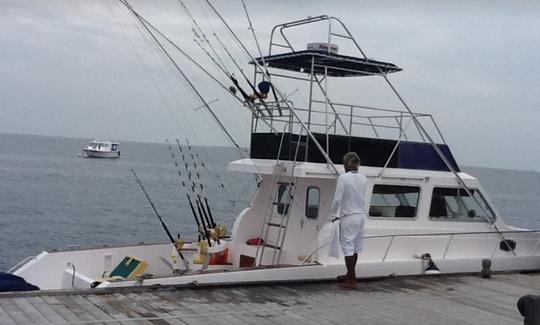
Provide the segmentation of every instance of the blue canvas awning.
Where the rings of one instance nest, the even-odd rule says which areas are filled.
[[[298,72],[310,73],[313,61],[314,74],[320,75],[324,75],[326,66],[329,76],[340,77],[368,76],[382,73],[384,74],[401,71],[402,69],[391,63],[330,53],[322,51],[306,50],[295,52],[265,56],[264,61],[268,67]],[[256,58],[257,62],[262,65],[264,60],[261,58]],[[252,60],[249,64],[255,64]]]
[[[414,169],[440,171],[451,171],[430,143],[406,141],[401,141],[389,161],[388,160],[398,142],[396,140],[360,137],[352,137],[341,135],[329,135],[329,142],[330,148],[329,157],[334,163],[341,164],[343,155],[348,152],[355,151],[360,157],[363,166],[382,167],[388,162],[387,167],[392,168]],[[283,143],[281,143],[281,133],[252,133],[251,140],[250,157],[261,159],[276,159],[279,151],[281,160],[295,160],[297,142],[306,143],[306,137],[295,134],[285,133]],[[309,141],[307,146],[300,146],[298,150],[298,157],[307,157],[307,161],[311,162],[326,163],[325,159],[313,142]],[[454,170],[461,171],[449,148],[446,144],[437,144],[437,146]],[[314,136],[324,149],[326,146],[326,134],[314,133]]]

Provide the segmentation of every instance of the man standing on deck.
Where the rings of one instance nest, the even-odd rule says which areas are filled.
[[[357,154],[353,152],[349,152],[343,158],[344,169],[346,173],[339,176],[337,182],[335,193],[330,212],[329,219],[333,222],[339,222],[339,241],[344,255],[347,271],[346,275],[338,277],[338,280],[343,280],[343,282],[338,284],[341,288],[354,289],[357,287],[355,268],[357,261],[358,253],[362,250],[364,229],[365,209],[365,189],[367,180],[365,176],[358,172],[358,168],[360,164],[360,160]]]

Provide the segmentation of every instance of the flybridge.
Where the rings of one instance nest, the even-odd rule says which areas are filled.
[[[254,113],[251,134],[251,158],[272,159],[340,164],[345,152],[354,151],[360,155],[363,165],[367,166],[459,172],[459,168],[432,116],[428,114],[412,112],[386,76],[402,70],[396,64],[368,58],[347,28],[339,19],[323,15],[277,25],[272,29],[268,55],[253,58],[250,62],[255,68],[253,85],[263,85],[268,90],[269,84],[284,91],[284,85],[300,93],[294,96],[295,101],[281,93],[266,90],[253,96]],[[334,82],[332,78],[348,80],[352,77],[364,77],[381,76],[404,108],[390,108],[354,103],[344,103],[335,99],[345,94],[330,95],[328,84]],[[304,30],[317,24],[327,24],[327,34],[319,38],[329,40],[324,43],[312,43],[298,46],[292,41],[291,32],[303,27],[303,35],[316,35]],[[338,49],[353,49],[353,54],[338,54]],[[300,99],[302,89],[308,100]],[[356,93],[348,98],[361,98]],[[338,46],[337,41],[344,43]]]
[[[402,141],[398,143],[394,140],[336,135],[329,135],[329,147],[332,149],[328,151],[330,159],[337,164],[341,164],[344,154],[351,151],[359,154],[363,166],[414,169],[441,171],[450,171],[444,162],[434,149],[429,143]],[[314,145],[308,142],[305,136],[300,136],[296,134],[253,133],[251,139],[251,158],[258,159],[275,159],[279,156],[279,160],[295,160],[295,156],[308,158],[301,160],[310,162],[325,163],[325,159]],[[456,171],[460,171],[458,166],[447,144],[436,144]],[[315,138],[325,147],[325,134],[314,133]],[[296,147],[297,143],[302,144],[296,153]],[[280,143],[283,135],[283,144]]]

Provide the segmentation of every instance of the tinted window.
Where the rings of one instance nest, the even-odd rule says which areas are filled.
[[[452,188],[434,188],[432,195],[430,210],[429,215],[433,220],[476,221],[481,221],[494,220],[495,216],[492,210],[477,189],[471,189],[472,197],[468,195],[464,189]]]
[[[371,217],[402,218],[415,218],[419,199],[420,187],[389,185],[377,184],[379,185],[374,185],[370,205],[369,214]]]
[[[318,217],[319,208],[320,200],[320,191],[318,188],[314,187],[308,187],[306,195],[306,203],[305,214],[307,218],[311,218],[314,219]]]

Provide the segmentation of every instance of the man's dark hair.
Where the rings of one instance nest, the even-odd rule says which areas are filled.
[[[358,155],[354,152],[349,152],[344,155],[343,160],[344,165],[360,166],[360,159]]]

